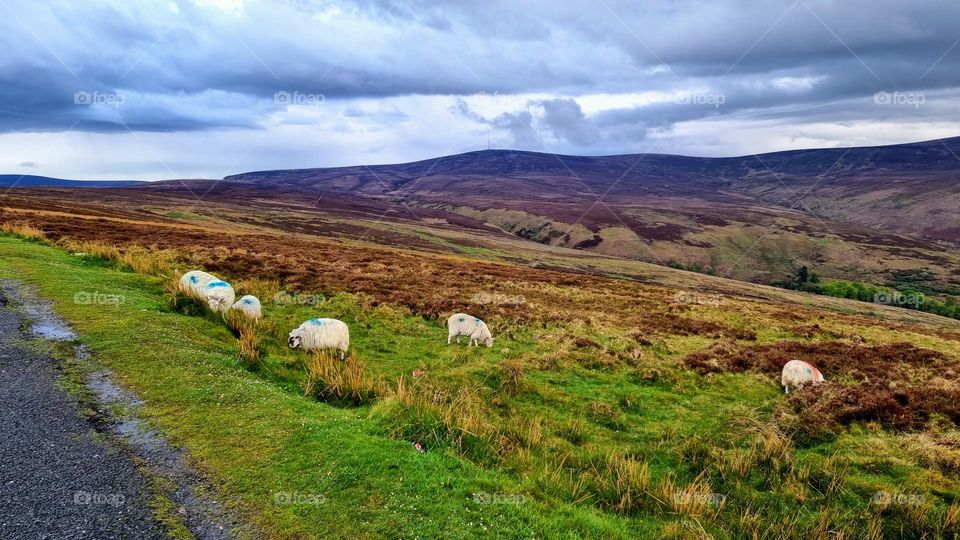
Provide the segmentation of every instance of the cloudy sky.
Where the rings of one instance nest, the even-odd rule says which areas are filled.
[[[94,179],[216,178],[248,170],[401,162],[491,147],[578,154],[660,153],[725,156],[794,148],[893,143],[960,135],[960,4],[955,0],[459,0],[170,0],[62,1],[0,0],[0,172]]]

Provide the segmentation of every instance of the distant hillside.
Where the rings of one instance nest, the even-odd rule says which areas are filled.
[[[251,172],[227,177],[225,184],[276,193],[308,192],[328,197],[349,197],[354,205],[394,205],[438,218],[445,212],[540,243],[683,267],[756,282],[778,283],[805,265],[829,277],[893,284],[923,282],[931,290],[959,290],[960,276],[956,247],[960,239],[960,138],[889,146],[801,150],[727,158],[707,158],[667,155],[570,156],[507,150],[478,151],[403,164]]]
[[[120,181],[82,180],[71,180],[32,175],[5,174],[0,176],[0,187],[88,187],[92,188],[113,187],[120,187],[143,184],[143,181],[126,180]]]
[[[729,158],[704,158],[670,155],[568,156],[508,150],[479,151],[404,164],[250,172],[225,178],[229,180],[323,192],[346,193],[403,198],[422,202],[463,204],[468,192],[471,207],[481,210],[498,208],[542,211],[549,217],[565,218],[570,205],[594,207],[598,197],[608,207],[656,201],[657,208],[664,208],[663,198],[672,200],[667,206],[699,206],[703,203],[764,204],[794,209],[818,220],[832,220],[925,238],[958,242],[960,235],[960,154],[960,137],[916,143],[876,147],[800,150]],[[630,221],[626,216],[613,217],[608,210],[598,223],[585,215],[588,228]],[[568,208],[549,208],[559,202]]]

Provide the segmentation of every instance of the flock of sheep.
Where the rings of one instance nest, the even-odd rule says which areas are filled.
[[[262,308],[259,299],[252,295],[246,295],[235,301],[235,291],[231,285],[211,274],[197,270],[182,275],[179,284],[180,290],[188,295],[206,303],[211,310],[223,314],[234,309],[253,321],[262,318]],[[349,328],[343,321],[329,318],[311,318],[291,331],[288,336],[288,344],[291,348],[307,351],[338,351],[341,359],[345,359],[349,346]],[[488,326],[480,319],[466,314],[460,313],[452,316],[447,320],[448,332],[447,344],[455,337],[459,345],[461,336],[469,337],[469,346],[478,346],[481,342],[488,347],[492,347],[494,340]]]
[[[224,314],[235,309],[250,319],[257,320],[263,316],[260,300],[252,295],[246,295],[235,301],[235,292],[230,284],[206,272],[195,270],[181,276],[180,288],[183,292],[206,303],[211,310]],[[349,328],[343,321],[329,318],[311,318],[289,333],[288,340],[289,347],[306,351],[338,351],[341,359],[345,358],[349,348]],[[469,338],[468,346],[477,346],[481,343],[491,348],[494,340],[488,327],[481,319],[459,312],[447,320],[448,335],[447,345],[455,338],[459,345],[461,335]],[[826,381],[821,372],[811,364],[800,360],[791,360],[783,367],[781,380],[785,393],[789,394],[790,390],[800,388],[806,384],[818,384]]]

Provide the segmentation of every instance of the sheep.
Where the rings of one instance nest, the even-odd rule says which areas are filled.
[[[288,344],[290,348],[308,351],[319,351],[332,349],[340,352],[341,361],[343,360],[349,348],[349,327],[340,320],[325,318],[314,318],[306,321],[297,328],[290,332],[288,339]]]
[[[234,303],[235,297],[235,292],[232,286],[227,282],[220,280],[215,280],[210,282],[203,288],[203,296],[206,300],[209,308],[213,311],[225,314]]]
[[[260,301],[256,296],[250,295],[244,295],[231,306],[231,310],[237,310],[246,316],[246,317],[255,321],[262,317],[262,310]]]
[[[182,276],[179,283],[181,291],[199,299],[204,299],[204,289],[206,285],[213,281],[217,281],[219,278],[203,271],[198,270],[194,270],[186,273]]]
[[[790,388],[802,388],[805,384],[810,383],[815,385],[825,382],[825,378],[817,368],[806,362],[799,360],[791,360],[785,364],[782,373],[781,382],[785,390],[785,394],[789,394]]]
[[[452,338],[456,337],[458,345],[460,342],[460,336],[468,336],[470,340],[468,344],[470,346],[478,345],[481,340],[488,347],[492,347],[494,340],[488,327],[481,319],[463,313],[459,313],[450,317],[447,322],[448,330],[448,337],[447,344],[450,344]]]

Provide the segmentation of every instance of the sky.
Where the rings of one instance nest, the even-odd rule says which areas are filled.
[[[214,178],[254,170],[404,162],[494,147],[583,155],[666,153],[709,156],[747,155],[787,149],[888,144],[960,135],[960,4],[955,0],[429,0],[214,0],[108,1],[0,0],[0,173],[33,174],[78,179],[127,179]]]

